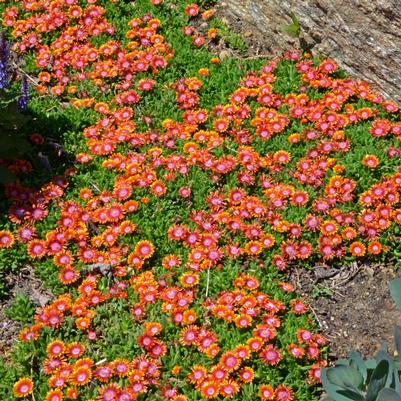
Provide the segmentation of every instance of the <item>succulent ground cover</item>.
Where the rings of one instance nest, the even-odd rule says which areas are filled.
[[[294,265],[308,268],[321,261],[333,265],[367,257],[377,260],[397,255],[401,218],[400,113],[396,104],[373,92],[366,83],[345,77],[334,61],[292,51],[274,60],[219,59],[206,48],[224,34],[241,42],[220,26],[207,2],[144,0],[127,3],[120,1],[0,1],[3,25],[14,45],[13,50],[25,57],[24,73],[31,86],[29,104],[31,141],[41,153],[57,135],[66,155],[55,169],[60,173],[46,182],[46,175],[27,161],[2,161],[20,180],[6,186],[0,245],[1,269],[7,270],[11,261],[29,259],[55,297],[48,305],[37,309],[15,343],[9,359],[1,364],[0,399],[129,401],[169,399],[175,401],[210,399],[315,400],[320,368],[325,365],[326,339],[316,331],[316,324],[304,301],[296,296],[285,272]]]

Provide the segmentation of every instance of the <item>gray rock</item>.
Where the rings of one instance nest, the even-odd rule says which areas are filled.
[[[356,77],[371,83],[374,90],[378,90],[385,96],[401,102],[401,25],[400,0],[299,0],[294,1],[286,0],[225,0],[225,12],[230,16],[243,21],[250,25],[255,32],[259,33],[258,37],[263,43],[263,48],[274,50],[291,48],[299,44],[300,40],[309,45],[313,46],[312,52],[334,58],[347,72]],[[283,27],[291,24],[291,11],[295,14],[299,22],[301,30],[300,39],[291,38],[288,34],[283,31]]]

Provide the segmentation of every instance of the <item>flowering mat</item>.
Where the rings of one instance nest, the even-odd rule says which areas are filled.
[[[397,104],[372,91],[366,83],[348,78],[332,59],[320,59],[294,50],[272,60],[220,58],[208,51],[208,45],[218,40],[242,41],[222,26],[207,1],[139,0],[130,3],[119,0],[1,0],[2,25],[12,43],[12,51],[25,61],[19,68],[24,83],[18,105],[33,118],[25,129],[43,164],[37,166],[28,160],[3,160],[2,164],[20,179],[5,186],[7,212],[1,217],[0,246],[1,269],[13,269],[16,261],[33,264],[37,276],[53,291],[52,300],[24,317],[27,321],[6,360],[1,361],[0,399],[111,401],[151,400],[192,401],[208,399],[306,401],[318,399],[320,368],[326,364],[326,339],[316,331],[315,318],[288,280],[288,271],[294,267],[309,269],[321,262],[335,266],[365,259],[383,261],[399,254],[401,172],[400,157],[401,120]]]

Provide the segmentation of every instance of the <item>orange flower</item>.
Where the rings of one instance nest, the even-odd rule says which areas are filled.
[[[26,397],[30,394],[32,393],[33,387],[33,381],[29,378],[22,378],[16,382],[13,387],[14,395],[19,398]]]
[[[146,259],[150,258],[153,254],[155,249],[153,244],[149,241],[145,240],[141,241],[139,241],[136,245],[134,251],[135,254],[142,259]]]
[[[274,390],[272,386],[268,385],[261,385],[259,389],[259,396],[263,401],[273,400],[274,394]]]
[[[371,254],[377,255],[381,253],[382,249],[382,246],[380,242],[378,241],[370,241],[368,245],[368,252]]]
[[[90,320],[91,319],[80,317],[76,319],[76,327],[81,330],[85,330],[89,328],[90,324]]]
[[[11,247],[14,243],[15,240],[14,237],[11,232],[7,231],[0,231],[0,248],[7,248]]]
[[[367,167],[370,168],[376,168],[379,164],[379,159],[374,155],[365,155],[362,160],[362,164]]]
[[[47,393],[45,398],[44,401],[63,401],[63,392],[59,389],[54,389],[56,390],[52,390]]]
[[[199,75],[204,76],[208,76],[209,74],[209,69],[205,68],[200,68],[198,71]]]
[[[284,385],[278,385],[274,391],[275,401],[292,401],[294,398],[293,390],[289,387]]]
[[[181,367],[179,365],[176,365],[172,368],[171,373],[174,375],[176,375],[180,374],[181,370]]]
[[[199,275],[195,273],[190,272],[186,272],[181,275],[179,279],[180,282],[183,286],[188,288],[196,286],[199,282]]]
[[[281,358],[281,354],[280,354],[279,350],[275,349],[272,344],[268,344],[259,354],[260,359],[265,363],[269,365],[275,365],[280,362]]]
[[[203,20],[207,20],[214,16],[216,12],[216,10],[214,9],[209,9],[205,11],[202,14],[202,18]]]
[[[208,399],[217,398],[219,394],[219,384],[213,381],[205,381],[201,386],[200,388],[201,394],[204,398]]]
[[[240,315],[236,317],[235,316],[234,322],[237,328],[245,328],[251,325],[252,324],[252,320],[251,316],[247,315]]]
[[[68,344],[66,348],[66,352],[70,358],[75,359],[79,358],[85,351],[85,346],[82,344],[78,342],[74,342],[69,344]]]
[[[279,150],[273,154],[273,161],[279,164],[286,164],[291,160],[291,156],[289,152],[283,150]]]
[[[184,10],[185,14],[191,17],[198,15],[199,11],[199,7],[197,4],[191,3],[186,6]]]
[[[54,358],[59,357],[64,354],[65,348],[64,342],[60,340],[54,340],[47,345],[46,351],[48,355],[50,358]]]
[[[86,385],[90,381],[92,377],[92,373],[90,369],[85,367],[79,367],[75,369],[74,370],[70,377],[70,380],[73,385],[80,386]]]
[[[355,238],[357,234],[356,230],[354,228],[350,227],[347,227],[342,230],[341,235],[344,240],[351,240]]]
[[[165,186],[161,180],[156,180],[155,183],[154,181],[150,187],[152,194],[157,196],[161,196],[165,194],[167,190],[166,186]]]
[[[249,241],[245,246],[244,248],[245,252],[249,255],[255,255],[259,254],[262,250],[263,248],[262,244],[258,241]]]
[[[360,242],[356,241],[351,244],[349,248],[353,256],[358,257],[364,256],[366,251],[366,247]]]
[[[288,140],[290,144],[292,144],[299,143],[301,140],[301,135],[298,133],[293,133],[288,136]]]
[[[200,365],[196,365],[191,368],[191,372],[188,376],[188,378],[192,384],[199,384],[205,380],[207,376],[208,372],[206,368]]]

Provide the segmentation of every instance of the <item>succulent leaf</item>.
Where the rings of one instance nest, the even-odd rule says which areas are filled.
[[[395,333],[394,335],[396,348],[399,358],[401,355],[401,327],[397,325],[395,327]]]
[[[389,287],[391,295],[398,308],[401,310],[401,276],[400,278],[394,279],[389,283]]]
[[[327,372],[327,376],[330,382],[341,387],[345,388],[349,388],[358,389],[362,385],[363,381],[363,377],[359,371],[353,367],[341,365],[334,368],[329,368]]]
[[[389,373],[390,366],[388,360],[382,359],[378,364],[376,368],[373,372],[368,387],[366,397],[366,401],[376,401],[378,394],[385,386]]]
[[[349,401],[351,400],[347,397],[337,392],[340,390],[344,390],[344,388],[334,384],[329,380],[327,376],[327,371],[330,369],[334,369],[332,368],[323,368],[321,372],[321,380],[325,390],[328,395],[328,400],[327,397],[325,401],[335,400],[333,401]]]
[[[385,387],[394,387],[394,364],[393,360],[388,353],[383,351],[379,351],[376,355],[376,359],[378,363],[383,360],[387,361],[389,365],[389,370],[387,379],[385,385]]]
[[[361,374],[363,378],[364,382],[366,382],[367,378],[367,369],[366,365],[359,352],[355,352],[353,351],[349,353],[349,356],[351,360],[351,366],[352,366],[358,369],[358,370]]]
[[[338,390],[337,393],[346,397],[351,401],[365,401],[365,399],[363,395],[358,392],[355,391],[350,389],[340,389],[342,390]]]
[[[401,401],[401,394],[396,391],[392,389],[387,388],[380,390],[378,397],[376,401]]]

